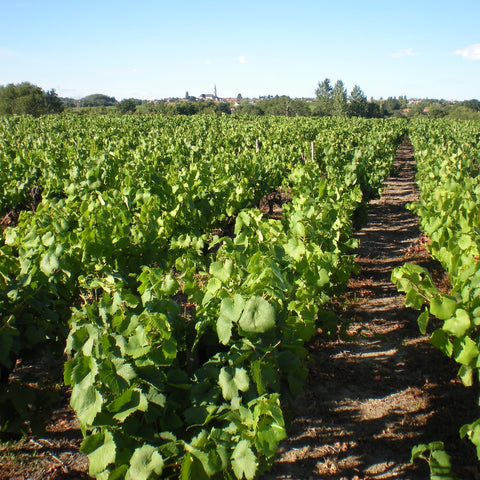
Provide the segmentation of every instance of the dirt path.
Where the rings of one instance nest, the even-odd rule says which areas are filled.
[[[405,204],[416,199],[417,193],[413,179],[415,167],[411,145],[406,141],[398,151],[395,166],[396,175],[388,178],[382,198],[372,202],[369,208],[368,224],[357,234],[360,244],[356,252],[360,274],[351,280],[342,305],[341,317],[352,321],[348,332],[355,335],[349,341],[327,339],[320,334],[310,343],[311,365],[304,395],[296,404],[292,412],[288,440],[282,444],[279,457],[272,469],[262,480],[293,479],[297,480],[316,479],[425,479],[429,476],[427,463],[409,464],[412,445],[442,439],[454,461],[463,467],[476,461],[469,443],[459,440],[458,428],[477,417],[472,416],[476,396],[455,379],[457,367],[429,344],[428,337],[420,335],[416,322],[417,312],[403,308],[404,298],[390,281],[392,269],[408,261],[439,269],[430,259],[423,246],[416,216],[405,208]],[[440,282],[445,281],[441,272],[437,276]]]

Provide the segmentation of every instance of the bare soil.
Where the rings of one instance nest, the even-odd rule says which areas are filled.
[[[432,261],[424,247],[426,240],[419,231],[417,218],[404,206],[418,197],[413,179],[415,168],[412,149],[408,139],[398,151],[393,175],[387,180],[382,197],[369,205],[368,225],[355,234],[360,242],[356,252],[359,274],[351,279],[346,294],[331,304],[348,326],[348,337],[328,338],[319,331],[308,345],[310,353],[309,373],[303,395],[287,410],[288,438],[281,445],[277,459],[270,472],[262,476],[262,480],[306,479],[345,480],[428,479],[428,466],[423,463],[410,464],[411,446],[436,440],[443,440],[459,475],[466,479],[479,479],[480,475],[474,449],[467,440],[460,440],[458,433],[460,426],[480,416],[476,404],[478,394],[477,390],[464,388],[456,377],[456,366],[428,343],[428,336],[420,335],[416,322],[417,312],[404,308],[404,296],[398,293],[390,280],[392,269],[408,261],[426,266],[431,270],[438,285],[448,292],[448,279],[438,264]],[[46,422],[46,432],[41,438],[32,436],[0,442],[0,480],[30,480],[89,479],[87,458],[79,452],[81,433],[72,411],[68,406],[68,391],[62,390],[63,396],[51,418]],[[277,198],[266,199],[265,213],[271,215],[278,213]],[[21,369],[30,367],[19,364],[16,373],[22,375]]]

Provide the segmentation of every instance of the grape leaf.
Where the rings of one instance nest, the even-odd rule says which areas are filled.
[[[130,460],[130,467],[127,474],[131,480],[147,480],[152,477],[152,474],[161,475],[164,465],[164,459],[158,451],[158,449],[151,445],[146,444],[135,450]]]
[[[244,332],[253,333],[262,333],[269,330],[275,326],[275,317],[276,319],[275,309],[271,304],[261,297],[257,296],[254,296],[248,300],[238,323]]]
[[[254,480],[257,468],[257,464],[255,455],[251,449],[248,440],[241,440],[234,449],[232,456],[232,468],[238,480],[242,480],[244,477],[248,480]]]

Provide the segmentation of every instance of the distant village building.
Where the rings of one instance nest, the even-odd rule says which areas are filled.
[[[206,101],[209,100],[214,101],[218,101],[220,100],[217,94],[217,89],[215,84],[213,94],[201,94],[199,98],[202,100]]]

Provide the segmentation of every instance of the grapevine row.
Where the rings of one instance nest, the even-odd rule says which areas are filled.
[[[22,210],[17,225],[5,228],[0,249],[1,295],[0,363],[7,372],[17,357],[25,358],[47,342],[60,346],[67,337],[65,383],[72,388],[71,402],[85,437],[81,450],[89,455],[90,473],[98,478],[153,478],[170,475],[185,478],[253,478],[270,466],[285,429],[281,403],[300,391],[306,373],[304,344],[319,325],[326,331],[337,330],[335,315],[321,308],[346,282],[353,266],[351,229],[352,217],[362,203],[378,193],[405,128],[405,123],[357,120],[265,119],[249,122],[226,118],[152,119],[53,117],[40,120],[10,119],[2,127],[4,145],[16,145],[1,159],[12,167],[12,181],[2,193],[4,210],[25,202],[32,186],[41,185],[43,198],[34,210]],[[265,217],[255,206],[265,193],[280,188],[291,193],[292,201],[284,204],[280,219]],[[12,416],[2,414],[2,429],[12,428]],[[235,218],[231,235],[222,226],[229,216]],[[316,158],[307,158],[313,141]]]
[[[419,200],[410,207],[418,214],[421,228],[428,238],[427,248],[433,258],[440,262],[448,275],[451,288],[448,293],[441,292],[434,284],[428,270],[419,266],[407,264],[393,272],[392,277],[399,290],[406,293],[406,305],[422,311],[418,319],[420,331],[426,334],[432,316],[441,321],[430,333],[430,342],[459,365],[459,376],[465,386],[470,387],[478,379],[480,371],[480,342],[479,337],[480,313],[480,211],[478,207],[480,200],[480,142],[480,124],[476,122],[417,121],[410,125],[409,132],[415,151],[417,170],[416,180],[420,190]],[[430,460],[432,476],[449,470],[451,464],[448,455],[443,452],[441,442],[434,442],[429,445],[420,445],[413,450],[412,458],[422,457]],[[462,437],[468,437],[477,448],[477,454],[480,459],[480,418],[461,428],[460,433]],[[428,450],[431,456],[424,456]]]

